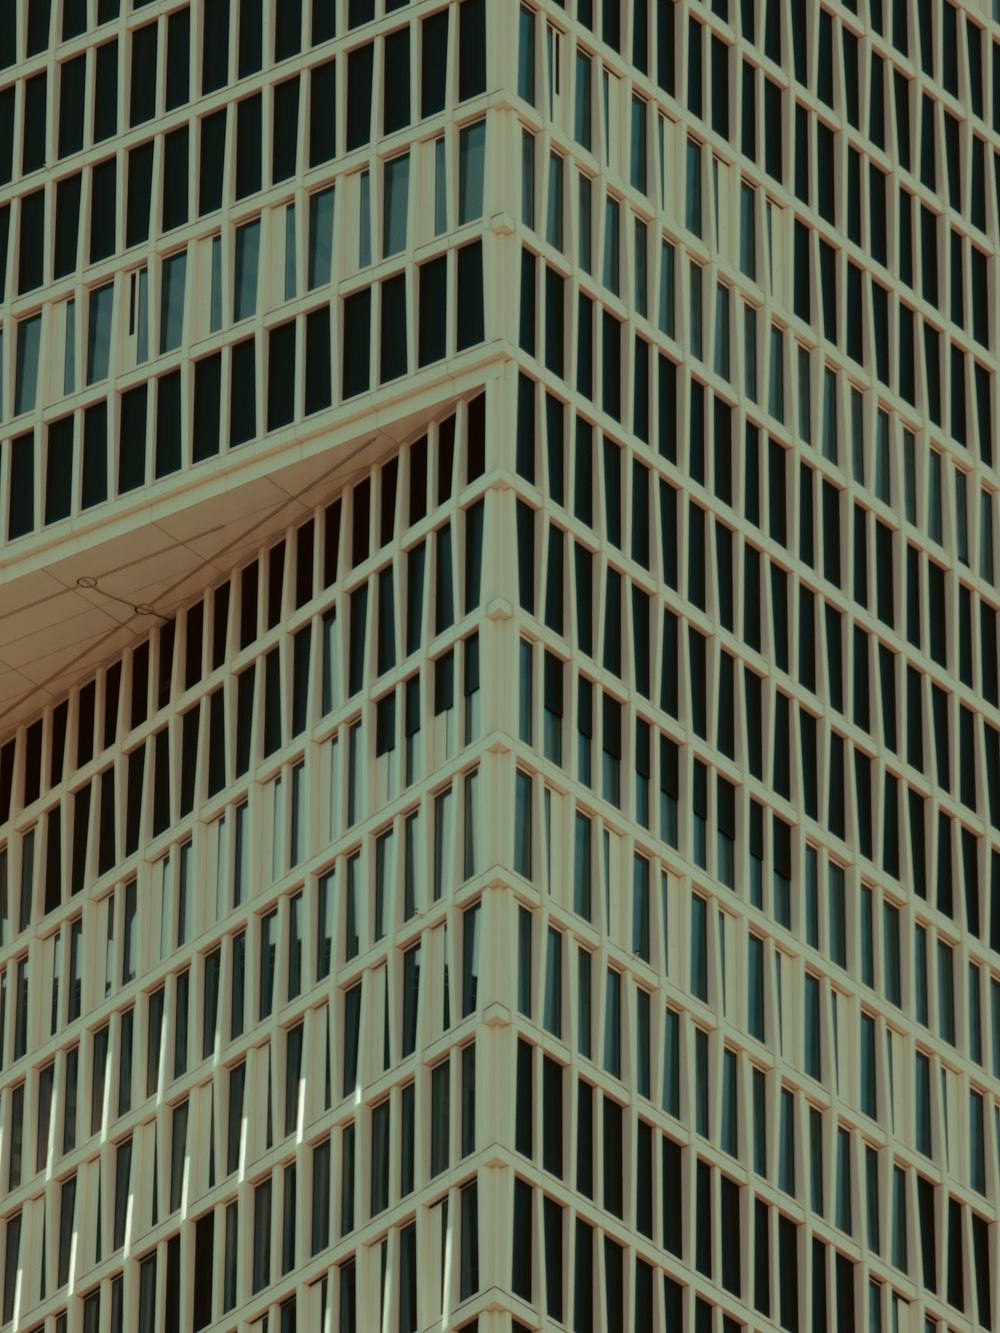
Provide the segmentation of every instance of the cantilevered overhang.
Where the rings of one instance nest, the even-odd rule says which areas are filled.
[[[429,422],[447,414],[454,401],[496,376],[512,352],[507,344],[497,341],[466,352],[447,363],[341,405],[298,424],[191,467],[20,540],[5,549],[0,566],[0,741],[150,630],[156,619],[170,616],[335,493],[360,470],[419,435]]]

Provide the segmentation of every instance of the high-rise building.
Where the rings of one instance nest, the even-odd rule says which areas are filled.
[[[1000,1321],[1000,701],[996,570],[1000,32],[984,0],[2,0],[0,31],[0,1327],[40,1333],[430,1333],[437,1331],[957,1333]]]

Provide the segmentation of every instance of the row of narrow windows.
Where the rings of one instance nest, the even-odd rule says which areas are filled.
[[[522,254],[519,340],[523,350],[613,418],[627,425],[645,443],[657,423],[652,406],[655,395],[664,411],[664,370],[672,361],[639,332],[631,336],[622,319],[579,280],[566,276],[525,249]],[[737,390],[742,383],[746,400],[807,441],[836,430],[836,426],[813,427],[813,406],[836,415],[839,395],[834,369],[817,376],[818,362],[776,322],[767,329],[760,308],[742,299],[737,305],[732,288],[720,282],[707,293],[704,267],[692,261],[687,285],[688,309],[683,317],[692,355]],[[890,320],[890,293],[873,282],[875,335],[870,348],[878,359],[877,378],[916,408],[919,394],[931,423],[968,449],[977,443],[984,461],[991,464],[992,384],[988,370],[915,314],[904,302],[898,302]],[[662,299],[675,300],[671,254],[661,262],[670,266],[661,289],[661,322],[675,328]],[[860,302],[868,289],[860,269],[855,267],[857,308],[852,310],[851,329],[865,329]],[[799,416],[793,416],[792,403],[797,400]]]
[[[130,77],[125,102],[128,129],[185,105],[195,96],[205,97],[237,81],[302,54],[304,46],[318,46],[336,35],[338,0],[201,0],[146,24],[132,27],[128,39]],[[84,53],[59,64],[59,158],[82,148],[87,62]],[[23,30],[27,60],[47,49],[51,15],[62,10],[62,42],[81,35],[86,27],[88,0],[27,0]],[[92,86],[96,143],[119,132],[118,37],[97,47],[97,74]],[[464,97],[486,75],[483,42],[484,9],[482,0],[466,0],[460,37]],[[422,82],[427,88],[422,115],[433,114],[434,84],[444,84],[448,21],[446,9],[431,19],[423,34]],[[23,175],[42,165],[35,160],[37,143],[45,139],[46,71],[24,81],[26,137],[23,150]],[[401,58],[401,45],[408,50],[409,28],[390,35],[387,74],[402,76],[403,82],[387,92],[387,105],[404,106],[409,85],[409,64]],[[12,159],[11,132],[14,86],[0,92],[0,161]],[[349,0],[342,6],[348,30],[374,20],[375,0]],[[15,62],[8,58],[19,11],[13,8],[0,26],[0,67]],[[96,0],[98,26],[118,18],[121,0]],[[359,74],[366,62],[370,79],[372,43],[356,63]],[[157,102],[157,65],[164,67],[162,105]],[[386,0],[385,13],[404,7],[407,0]],[[140,0],[131,6],[133,13],[151,0]],[[355,91],[359,115],[363,114],[360,91]],[[265,52],[264,32],[272,39]]]
[[[715,884],[733,890],[732,908],[741,900],[796,937],[807,966],[835,966],[982,1068],[1000,1069],[1000,979],[929,922],[917,920],[910,936],[899,906],[889,894],[848,876],[844,867],[809,843],[793,850],[789,826],[773,815],[769,858],[765,858],[764,808],[751,801],[748,835],[735,829],[732,787],[720,777],[716,813],[710,820],[704,792],[705,768],[696,760],[693,789],[680,807],[677,795],[660,790],[661,836]],[[765,1004],[770,984],[764,941],[751,930],[745,947],[734,916],[721,903],[718,923],[707,899],[696,891],[687,905],[646,851],[625,852],[621,834],[578,805],[574,810],[547,786],[541,788],[521,769],[517,770],[513,862],[515,871],[551,896],[563,909],[592,924],[632,961],[642,960],[647,983],[666,976],[685,993],[716,1006],[758,1040],[767,1041],[790,1058],[798,1055],[781,999],[793,983],[781,977],[788,960],[775,953],[775,996]],[[529,911],[523,908],[519,953],[519,1004],[530,1018],[539,1006],[545,1028],[563,1040],[562,978],[570,967],[561,933],[551,925],[544,941],[537,940]],[[832,983],[833,1055],[826,1052],[826,993],[817,977],[806,975],[803,1069],[839,1090],[841,1057],[837,1052],[838,1013],[845,1002]],[[590,1054],[590,969],[590,953],[581,947],[578,993],[582,997],[580,1052]],[[996,933],[1000,907],[1000,858],[994,856],[984,897]],[[860,1100],[867,1114],[875,1115],[875,1049],[872,1029],[870,1077]],[[727,977],[737,955],[740,974],[749,978],[745,1010]],[[649,1088],[648,995],[643,1040],[647,1072],[639,1081]],[[978,882],[970,888],[970,908],[978,912]],[[567,871],[552,876],[554,852]],[[610,1064],[621,1077],[621,1053]]]
[[[486,397],[481,393],[380,466],[183,612],[180,621],[169,620],[140,645],[0,748],[0,817],[3,821],[82,768],[253,645],[303,611],[301,630],[284,679],[308,682],[309,604],[340,582],[355,585],[338,623],[335,603],[327,608],[325,649],[317,630],[315,652],[327,655],[327,709],[345,688],[354,695],[367,677],[366,644],[370,641],[380,675],[478,604],[485,504],[478,500],[453,524],[440,525],[459,495],[486,469]],[[404,606],[393,593],[396,579],[413,593]],[[389,554],[385,548],[405,541],[406,550]],[[291,707],[297,728],[302,722],[300,705]]]
[[[336,35],[338,14],[347,31],[375,19],[376,0],[349,0],[341,7],[333,0],[289,0],[271,7],[266,0],[205,0],[193,9],[202,22],[203,93],[225,85],[231,76],[226,49],[237,48],[237,78],[247,77],[261,67],[263,19],[266,11],[273,37],[273,60],[277,63],[301,52],[304,43],[318,44]],[[969,80],[976,114],[982,116],[982,28],[950,1],[921,0],[915,9],[903,0],[850,0],[845,7],[909,59],[918,60],[924,75],[938,80],[949,94],[959,96],[963,44],[967,51]],[[833,62],[835,14],[819,10],[816,61],[811,60],[807,11],[790,6],[791,24],[784,23],[783,0],[770,0],[766,5],[747,0],[712,0],[712,14],[739,31],[743,38],[779,66],[790,56],[796,79],[832,107],[834,103]],[[629,35],[631,63],[644,72],[650,72],[650,51],[656,51],[656,71],[662,86],[673,93],[677,21],[671,5],[640,3],[633,12],[623,11],[619,0],[582,0],[566,12],[618,52]],[[11,12],[0,29],[0,68],[39,54],[54,43],[72,40],[92,26],[111,22],[121,14],[121,0],[29,0],[17,24],[18,11]],[[188,7],[175,19],[177,47],[188,44],[192,9]],[[845,61],[856,52],[855,33],[845,25],[842,30]],[[385,0],[385,13],[398,9],[405,0]],[[138,10],[150,0],[136,0],[131,9]],[[790,54],[784,47],[790,36]]]
[[[248,338],[52,422],[46,429],[31,429],[8,442],[9,486],[6,536],[9,541],[128,492],[329,408],[335,401],[341,404],[484,340],[483,242],[477,240],[344,298],[332,309],[328,304]],[[36,330],[30,348],[23,344],[19,352],[38,373],[41,332]],[[106,317],[92,297],[89,317],[110,334],[112,300]],[[44,436],[45,469],[38,450]]]
[[[837,1312],[833,1315],[827,1297],[827,1228],[812,1227],[812,1301],[804,1288],[809,1315],[801,1322],[795,1222],[781,1215],[753,1176],[744,1183],[696,1156],[693,1144],[677,1141],[580,1077],[574,1080],[562,1066],[523,1040],[518,1040],[516,1149],[637,1234],[636,1297],[648,1315],[652,1310],[654,1265],[641,1256],[656,1246],[784,1328],[882,1328],[881,1281],[873,1281],[860,1311],[854,1306],[868,1286],[856,1286],[851,1260],[837,1254]],[[953,1197],[946,1212],[953,1244],[946,1245],[937,1220],[934,1183],[908,1168],[883,1162],[878,1151],[845,1129],[833,1129],[831,1152],[820,1111],[811,1108],[801,1150],[809,1162],[807,1186],[813,1214],[850,1236],[863,1237],[870,1253],[906,1273],[916,1269],[931,1292],[992,1327],[987,1221]],[[532,1275],[533,1191],[527,1180],[515,1184],[514,1286],[525,1299],[544,1300],[550,1318],[564,1320],[563,1254],[560,1211],[547,1197],[542,1206],[543,1273]],[[755,1069],[750,1114],[755,1171],[764,1175],[771,1144],[777,1143],[779,1189],[795,1191],[795,1100],[790,1090],[768,1086],[763,1072]],[[593,1319],[586,1270],[590,1262],[591,1224],[578,1222],[577,1244],[585,1246],[574,1291],[575,1321]],[[967,1282],[962,1253],[967,1218],[971,1223],[971,1285]],[[679,1309],[682,1297],[670,1275],[665,1275],[669,1311]],[[736,1142],[738,1118],[734,1101],[722,1130]],[[621,1275],[605,1269],[610,1305]],[[776,1137],[768,1132],[771,1114],[780,1122]],[[631,1186],[629,1157],[634,1150],[635,1182]],[[888,1188],[889,1207],[882,1209],[879,1195]],[[575,1160],[568,1160],[567,1143],[576,1144]],[[775,1220],[780,1243],[775,1254]]]

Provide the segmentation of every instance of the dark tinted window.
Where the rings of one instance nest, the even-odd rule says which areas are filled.
[[[143,485],[145,481],[147,384],[141,384],[122,395],[120,403],[120,425],[118,490],[120,494]]]
[[[615,50],[620,50],[621,38],[620,34],[621,26],[621,0],[602,0],[602,34],[605,41]]]
[[[243,78],[261,69],[263,56],[262,25],[262,10],[263,0],[240,0],[239,13],[238,77]]]
[[[86,58],[84,54],[62,65],[60,72],[58,145],[58,156],[62,158],[81,149],[83,145],[83,135],[86,73]]]
[[[295,349],[296,343],[296,328],[294,320],[272,330],[269,336],[268,359],[268,395],[267,428],[272,431],[294,420],[294,403],[296,379]]]
[[[13,130],[15,99],[15,85],[12,84],[0,92],[0,185],[11,181],[13,170]]]
[[[464,0],[459,9],[459,101],[464,100],[486,91],[485,7],[485,0]]]
[[[374,45],[370,43],[348,54],[347,151],[369,142],[371,131],[371,95]]]
[[[484,339],[482,244],[477,241],[457,250],[457,281],[456,285],[458,305],[456,327],[456,350],[461,350]]]
[[[312,44],[316,45],[334,37],[336,32],[336,13],[335,0],[312,0],[312,15],[311,38]]]
[[[181,371],[177,369],[158,379],[156,389],[157,406],[156,423],[155,476],[161,477],[178,470],[181,464]]]
[[[262,106],[261,95],[257,94],[237,104],[236,191],[237,200],[261,189],[261,134]]]
[[[202,94],[225,86],[228,81],[229,25],[230,0],[205,0],[204,11],[202,57]]]
[[[275,8],[275,20],[274,59],[278,62],[298,53],[301,48],[302,14],[302,0],[282,0]]]
[[[406,27],[387,36],[384,45],[384,116],[383,131],[387,134],[406,126],[410,121],[410,28]]]
[[[189,131],[188,126],[184,125],[164,137],[164,184],[162,229],[167,231],[187,222],[189,209],[188,190],[188,153]]]
[[[332,397],[330,318],[330,306],[325,306],[311,313],[306,318],[306,359],[305,414],[309,414],[331,405]]]
[[[221,400],[221,353],[216,353],[195,363],[194,372],[194,397],[193,462],[215,455],[219,449],[220,410]]]
[[[68,516],[71,510],[71,495],[73,456],[74,422],[71,415],[50,424],[48,428],[45,509],[45,523],[51,523]]]
[[[132,35],[130,109],[130,125],[134,126],[152,118],[155,113],[155,101],[157,54],[157,22],[134,31]]]
[[[0,6],[0,68],[5,68],[13,64],[17,58],[17,46],[16,42],[17,28],[17,12],[15,6],[11,4]]]
[[[64,0],[63,7],[62,40],[66,41],[84,32],[87,25],[87,0]]]
[[[421,116],[426,117],[443,110],[445,103],[448,34],[448,26],[450,9],[446,8],[424,19],[421,26]]]
[[[331,60],[311,71],[309,165],[313,166],[334,158],[336,151],[335,126],[335,61]]]
[[[26,175],[42,167],[45,161],[47,82],[47,75],[43,72],[27,80],[24,89],[24,110],[22,156],[22,172]]]
[[[371,314],[371,294],[369,288],[345,298],[343,313],[343,344],[344,348],[343,371],[343,395],[345,399],[367,390],[369,386],[370,322]]]
[[[31,56],[45,50],[49,43],[49,35],[51,11],[51,0],[28,0],[26,32],[26,56]]]
[[[167,61],[165,107],[167,111],[187,103],[190,93],[190,9],[185,8],[169,16],[167,28]]]
[[[126,248],[147,240],[149,232],[149,218],[153,163],[153,140],[129,150],[127,163],[128,183],[126,222]],[[164,200],[164,210],[166,214],[168,203]]]
[[[400,274],[381,283],[380,360],[379,380],[384,383],[407,372],[406,324],[406,288],[405,275]]]
[[[116,161],[112,158],[94,167],[91,184],[92,195],[90,249],[90,262],[95,262],[113,253],[115,249],[116,199]]]
[[[23,293],[40,286],[43,280],[43,252],[45,229],[44,190],[39,190],[21,199],[21,228],[18,270],[18,292]]]
[[[116,39],[98,48],[95,59],[94,124],[94,140],[95,144],[117,134],[118,72],[118,43]]]
[[[609,311],[602,311],[603,371],[603,399],[602,403],[604,410],[617,419],[621,417],[621,324]]]
[[[227,108],[222,108],[201,121],[201,140],[199,194],[199,215],[204,215],[221,207],[223,178],[225,161]]]
[[[232,350],[231,376],[230,445],[234,446],[253,439],[256,434],[256,386],[255,363],[255,339],[250,338],[234,346]]]
[[[72,273],[76,266],[76,245],[80,230],[80,189],[81,173],[77,171],[76,176],[69,176],[56,185],[56,242],[53,251],[52,277],[63,277],[64,273]]]
[[[564,279],[555,269],[545,266],[545,361],[547,368],[561,377],[564,372]]]
[[[34,524],[34,433],[28,433],[10,442],[10,488],[8,518],[8,538],[13,539],[32,531]]]
[[[84,416],[82,487],[81,503],[84,509],[106,500],[108,487],[107,472],[107,408],[105,400],[87,409]],[[142,385],[134,392],[143,394],[143,423],[146,385]]]
[[[276,86],[274,90],[274,125],[272,155],[272,184],[295,175],[298,137],[299,93],[300,78],[296,76]]]
[[[420,266],[419,271],[419,332],[418,361],[421,366],[443,358],[446,354],[446,316],[447,256],[443,255]]]

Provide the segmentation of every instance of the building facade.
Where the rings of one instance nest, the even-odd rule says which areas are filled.
[[[996,568],[996,250],[1000,233],[1000,27],[975,0],[18,0],[0,11],[0,1324],[39,1333],[286,1333],[859,1331],[909,1333],[996,1327],[1000,1262],[1000,710]]]

